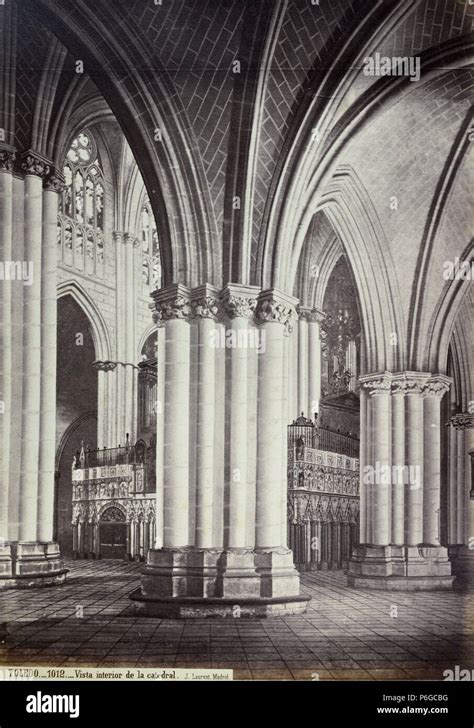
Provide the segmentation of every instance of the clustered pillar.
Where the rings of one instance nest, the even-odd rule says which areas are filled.
[[[448,515],[448,539],[450,554],[453,564],[453,571],[459,577],[471,581],[474,574],[474,413],[462,412],[451,417],[448,424],[449,428],[449,456]]]
[[[440,546],[440,526],[439,522],[441,479],[441,401],[452,381],[446,376],[419,372],[385,373],[361,376],[361,426],[366,434],[361,443],[361,491],[360,542],[349,564],[348,577],[350,585],[366,588],[395,589],[451,589],[453,578],[446,548]]]
[[[1,238],[2,284],[2,362],[1,451],[9,455],[2,462],[0,557],[0,586],[32,586],[59,583],[64,580],[66,571],[53,538],[55,432],[56,414],[56,233],[58,196],[62,183],[62,176],[39,154],[29,150],[19,160],[13,149],[0,151],[0,204],[2,212]]]
[[[162,522],[157,518],[156,548],[150,550],[140,589],[132,595],[138,609],[148,614],[167,616],[235,615],[235,609],[247,614],[292,613],[303,611],[307,600],[299,595],[299,579],[290,550],[286,546],[286,504],[282,499],[286,452],[283,444],[288,383],[284,359],[285,337],[295,317],[296,300],[274,289],[262,291],[256,287],[228,284],[221,292],[208,285],[191,290],[180,284],[154,292],[155,318],[159,328],[158,350],[164,373],[157,381],[157,513],[162,512]],[[218,396],[221,377],[225,380],[225,391]],[[218,447],[224,433],[225,447]]]

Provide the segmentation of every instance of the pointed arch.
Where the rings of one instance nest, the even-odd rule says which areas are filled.
[[[53,29],[57,37],[74,56],[83,60],[85,71],[95,83],[111,108],[123,131],[138,163],[155,213],[161,212],[159,233],[164,249],[163,271],[165,284],[180,282],[193,286],[205,280],[219,285],[222,273],[219,263],[219,245],[216,220],[203,164],[198,152],[198,144],[182,100],[176,92],[168,72],[157,60],[150,45],[140,34],[129,15],[117,36],[111,30],[116,24],[115,10],[102,7],[100,16],[82,0],[75,2],[65,0],[59,9],[54,0],[39,0],[35,6],[28,9],[39,23]],[[153,74],[130,73],[124,77],[115,70],[125,67],[138,69],[149,67],[152,59],[157,72]]]
[[[73,279],[59,283],[57,290],[57,295],[58,299],[68,295],[78,304],[89,320],[91,327],[96,359],[102,361],[108,361],[113,359],[113,351],[110,336],[105,322],[100,312],[94,302],[79,283]]]
[[[471,278],[461,279],[454,278],[449,283],[442,292],[437,306],[431,318],[425,348],[426,366],[432,371],[446,374],[449,346],[456,324],[458,333],[464,326],[468,326],[471,321],[472,293],[472,282]],[[460,257],[460,263],[467,262],[471,270],[474,265],[474,252],[471,242]],[[466,307],[465,321],[460,322],[460,313],[464,304]],[[465,333],[464,337],[468,341],[472,338],[472,329]]]
[[[363,331],[362,365],[367,372],[390,370],[395,371],[401,370],[405,355],[405,329],[400,302],[400,296],[394,266],[382,226],[367,191],[353,169],[347,165],[341,165],[336,171],[329,183],[321,193],[315,195],[303,217],[295,243],[289,250],[280,270],[276,271],[275,286],[285,288],[285,281],[292,291],[306,230],[315,212],[324,211],[338,236],[351,269],[361,308],[360,312]],[[396,335],[397,346],[392,345],[392,334]]]
[[[443,334],[441,321],[451,319],[450,332],[452,329],[453,310],[450,305],[455,305],[461,290],[465,288],[462,281],[451,281],[442,292],[437,308],[430,322],[428,332],[429,347],[427,349],[425,336],[427,299],[431,289],[429,281],[432,274],[433,254],[456,178],[461,169],[466,155],[472,144],[470,128],[472,123],[472,109],[466,116],[454,142],[435,191],[427,217],[416,268],[415,278],[416,284],[413,291],[410,309],[410,318],[408,326],[410,366],[415,370],[418,366],[422,371],[425,364],[426,354],[428,350],[428,369],[437,358],[446,365],[447,352],[445,340],[442,344]],[[472,242],[470,242],[461,257],[461,261],[468,261],[472,259]],[[443,350],[436,356],[436,346],[442,346]]]

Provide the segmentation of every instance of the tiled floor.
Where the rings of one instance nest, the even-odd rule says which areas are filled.
[[[43,664],[77,666],[221,667],[235,669],[234,677],[244,679],[438,679],[443,680],[443,670],[456,666],[474,668],[474,619],[473,596],[461,593],[392,593],[355,590],[346,586],[343,572],[317,572],[302,575],[302,590],[313,598],[305,615],[266,619],[166,620],[133,616],[128,595],[139,583],[140,565],[113,561],[68,563],[71,570],[65,586],[41,589],[6,591],[0,594],[0,621],[7,624],[7,640],[0,648],[0,663],[8,665]]]

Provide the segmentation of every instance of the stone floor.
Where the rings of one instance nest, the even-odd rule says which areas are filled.
[[[474,667],[474,619],[473,596],[465,593],[406,593],[372,592],[348,588],[343,572],[315,572],[302,574],[302,590],[313,598],[305,615],[266,619],[167,620],[133,616],[128,595],[139,583],[140,565],[115,561],[82,561],[68,563],[70,570],[66,585],[34,590],[13,590],[0,593],[0,622],[6,623],[7,637],[0,649],[0,662],[5,665],[189,667],[233,668],[235,679],[318,679],[323,680],[430,679],[443,680],[443,670],[459,665],[461,669]]]

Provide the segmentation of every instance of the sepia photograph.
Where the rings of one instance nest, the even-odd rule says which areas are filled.
[[[171,683],[222,683],[248,683],[292,684],[303,700],[353,701],[370,689],[360,722],[473,726],[473,710],[459,723],[451,693],[474,681],[474,524],[473,151],[473,0],[0,0],[0,728],[84,723],[86,691],[98,684],[124,699],[137,684],[183,696]]]

